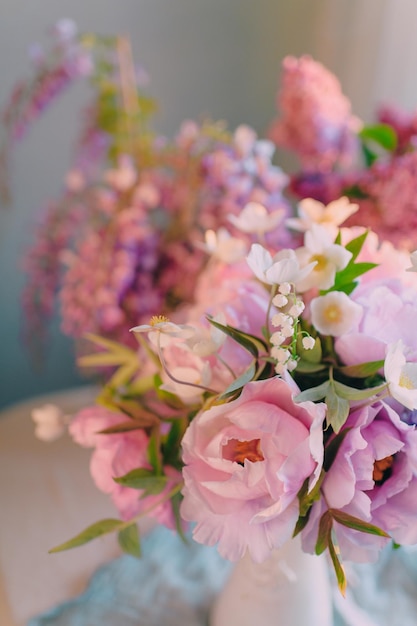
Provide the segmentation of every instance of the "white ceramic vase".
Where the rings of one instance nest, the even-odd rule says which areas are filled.
[[[211,613],[210,626],[333,626],[332,599],[328,568],[325,555],[317,556],[307,554],[302,551],[300,541],[298,537],[289,541],[281,548],[273,552],[270,558],[265,562],[260,564],[254,563],[248,553],[237,563],[224,589],[218,597]]]

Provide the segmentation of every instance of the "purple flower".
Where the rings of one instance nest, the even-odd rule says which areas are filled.
[[[344,428],[349,429],[322,484],[323,498],[313,506],[309,522],[303,533],[303,544],[306,551],[313,552],[317,538],[319,519],[327,508],[337,509],[377,526],[387,532],[399,544],[411,544],[417,542],[417,527],[415,523],[417,512],[417,432],[414,427],[404,423],[393,409],[382,401],[370,406],[362,407],[352,411]],[[354,530],[335,522],[334,528],[343,559],[364,562],[376,560],[379,550],[387,543],[388,539]]]

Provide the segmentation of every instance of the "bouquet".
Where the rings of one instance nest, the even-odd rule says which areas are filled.
[[[51,208],[40,248],[31,252],[28,265],[40,297],[28,298],[48,314],[52,295],[59,285],[66,332],[78,337],[85,332],[97,350],[80,358],[82,367],[104,368],[105,380],[95,406],[85,408],[73,418],[68,429],[77,444],[93,448],[90,471],[98,488],[110,495],[122,518],[101,520],[51,551],[76,547],[106,533],[117,532],[122,550],[135,555],[141,554],[137,520],[146,515],[183,534],[190,523],[195,541],[216,546],[223,557],[236,562],[247,552],[259,563],[292,537],[300,534],[304,551],[320,554],[328,550],[341,592],[347,588],[343,560],[373,561],[388,542],[395,546],[417,543],[417,437],[414,412],[417,408],[417,347],[413,325],[417,310],[417,262],[414,231],[400,216],[411,213],[414,122],[401,125],[394,113],[385,111],[382,123],[367,127],[354,116],[336,78],[309,57],[285,59],[281,101],[282,117],[271,125],[270,138],[300,154],[302,170],[288,179],[272,161],[274,146],[245,125],[228,135],[220,125],[185,123],[172,144],[143,128],[143,109],[136,87],[127,107],[118,105],[119,86],[125,85],[123,70],[114,83],[115,64],[105,64],[107,80],[100,84],[84,148],[108,143],[92,170],[73,169],[62,198]],[[289,179],[291,189],[300,199],[295,216],[282,192]],[[69,267],[63,275],[57,273],[57,257]],[[114,126],[105,122],[110,101]],[[42,273],[46,258],[53,261],[53,269]],[[391,234],[396,246],[377,235]],[[395,196],[399,184],[404,194]]]

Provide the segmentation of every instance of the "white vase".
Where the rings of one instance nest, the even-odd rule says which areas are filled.
[[[332,596],[326,557],[310,555],[302,552],[299,537],[289,541],[281,548],[274,551],[268,560],[260,564],[254,563],[248,553],[237,563],[224,589],[217,598],[210,617],[210,626],[332,626]]]

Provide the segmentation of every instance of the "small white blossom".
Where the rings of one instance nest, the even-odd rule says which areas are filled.
[[[290,359],[286,364],[287,370],[290,372],[297,368],[297,361],[294,359]]]
[[[282,332],[278,331],[276,331],[271,335],[270,339],[271,343],[277,346],[278,346],[285,342],[286,338],[286,337]]]
[[[279,362],[286,363],[284,362],[288,361],[291,356],[291,354],[289,350],[281,347],[275,346],[274,345],[271,349],[271,356]]]
[[[313,224],[319,224],[334,232],[337,228],[342,223],[359,209],[359,205],[355,204],[351,204],[347,197],[343,197],[326,205],[316,200],[309,198],[303,200],[299,203],[298,208],[299,218],[290,218],[286,220],[287,227],[304,232],[310,229]]]
[[[306,350],[310,350],[314,348],[315,344],[315,340],[313,337],[309,336],[306,336],[302,338],[302,344],[304,349]]]
[[[296,254],[301,266],[305,266],[315,261],[314,269],[302,280],[297,285],[298,290],[305,291],[314,287],[320,289],[328,289],[333,286],[335,279],[336,272],[345,268],[353,255],[344,247],[334,243],[332,238],[327,230],[321,226],[313,225],[310,230],[306,232],[305,237],[304,246],[297,249]]]
[[[50,403],[49,403],[33,409],[31,413],[32,420],[35,422],[35,436],[39,439],[44,441],[51,442],[57,439],[63,435],[70,420],[69,416],[65,415],[60,407]]]
[[[278,290],[279,293],[285,295],[289,295],[291,292],[291,287],[290,283],[286,282],[284,282],[279,285]]]
[[[325,295],[313,299],[310,304],[312,325],[320,332],[325,335],[338,336],[344,335],[354,329],[359,322],[362,316],[362,307],[358,304],[350,299],[344,292],[332,291]]]
[[[259,244],[253,244],[247,258],[247,263],[257,278],[263,282],[269,284],[296,283],[306,277],[312,270],[316,263],[315,262],[308,264],[305,268],[300,268],[299,262],[293,249],[285,249],[281,251],[273,257],[264,247]]]
[[[386,356],[384,367],[384,372],[386,380],[389,386],[389,390],[392,397],[406,407],[411,410],[417,409],[417,363],[413,362],[407,362],[404,352],[404,343],[401,340],[388,346]]]
[[[284,214],[284,210],[279,210],[269,213],[263,205],[257,202],[249,202],[243,209],[238,217],[232,214],[228,216],[229,221],[237,228],[243,232],[246,233],[262,235],[273,230],[279,225],[283,218]]]
[[[288,312],[288,314],[295,318],[299,317],[304,310],[305,309],[305,305],[303,301],[301,300],[297,300],[290,308]]]
[[[285,295],[281,294],[276,294],[272,300],[272,304],[277,307],[280,308],[285,307],[288,303],[288,299]]]
[[[159,345],[162,347],[166,347],[172,338],[179,338],[185,340],[191,338],[196,333],[196,329],[190,325],[178,325],[171,322],[164,316],[153,316],[149,324],[144,324],[131,328],[129,332],[140,333],[148,333],[148,337],[153,345]]]
[[[220,228],[217,233],[211,229],[205,232],[205,245],[201,246],[209,253],[222,262],[227,264],[231,264],[244,258],[247,252],[246,243],[242,240],[231,236],[229,232],[224,228]]]

